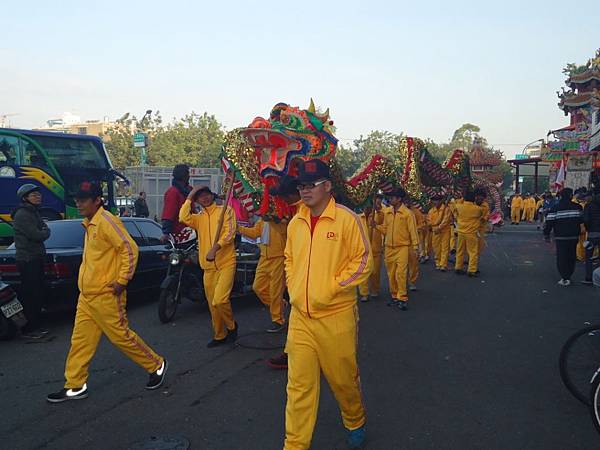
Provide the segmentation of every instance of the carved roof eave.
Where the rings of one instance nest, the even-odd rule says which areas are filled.
[[[593,80],[596,80],[600,82],[600,70],[592,69],[594,70],[587,70],[581,73],[573,75],[567,80],[566,84],[572,87],[575,85],[584,84],[589,82]]]

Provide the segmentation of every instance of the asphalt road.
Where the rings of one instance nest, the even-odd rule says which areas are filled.
[[[382,300],[360,305],[360,364],[363,389],[368,412],[368,449],[598,449],[600,440],[586,408],[569,395],[559,379],[557,360],[562,343],[577,328],[600,319],[600,291],[580,284],[567,288],[558,287],[552,246],[545,243],[533,226],[506,227],[489,237],[481,262],[482,278],[472,279],[434,272],[431,265],[423,265],[418,292],[412,295],[409,312],[389,309]],[[152,436],[183,435],[191,441],[191,449],[281,449],[283,440],[286,372],[269,370],[263,361],[278,351],[232,347],[208,350],[205,346],[211,335],[209,315],[194,304],[183,305],[174,324],[162,325],[158,322],[154,293],[129,305],[130,324],[148,343],[170,360],[171,367],[165,388],[155,392],[145,391],[146,374],[103,339],[91,366],[89,399],[56,405],[46,404],[45,395],[62,387],[62,376],[72,325],[67,317],[51,326],[52,336],[42,343],[28,343],[20,339],[0,344],[0,449],[125,449]],[[344,449],[344,431],[334,399],[324,381],[313,449]],[[263,329],[269,324],[267,313],[254,298],[236,299],[234,309],[242,334]],[[247,346],[275,346],[283,343],[283,336],[272,338],[259,333],[240,340]],[[576,279],[583,279],[583,267],[579,264]]]

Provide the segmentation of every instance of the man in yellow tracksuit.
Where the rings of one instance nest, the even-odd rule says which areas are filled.
[[[370,238],[371,247],[373,258],[373,269],[369,278],[359,285],[359,294],[361,302],[366,302],[379,296],[381,271],[383,251],[383,236],[381,232],[371,225],[373,215],[377,211],[381,211],[385,214],[386,209],[382,208],[381,201],[378,206],[376,199],[375,206],[376,210],[374,212],[373,208],[367,207],[363,213],[359,215],[366,230]]]
[[[483,214],[483,209],[474,203],[475,199],[473,192],[469,192],[465,194],[464,203],[456,205],[458,231],[457,254],[456,252],[455,271],[458,274],[464,274],[464,264],[465,250],[469,259],[467,272],[470,277],[474,277],[478,276],[479,231]]]
[[[409,209],[415,220],[415,224],[419,241],[418,251],[413,251],[412,248],[409,252],[409,269],[408,267],[409,278],[408,283],[410,291],[416,291],[417,289],[416,285],[420,272],[419,264],[424,258],[423,252],[425,247],[426,223],[426,218],[418,206],[415,202],[411,202]]]
[[[523,207],[524,206],[522,197],[517,191],[512,198],[510,207],[511,209],[511,224],[519,224],[521,220],[521,216]]]
[[[284,253],[287,231],[287,224],[275,219],[269,220],[262,218],[254,225],[250,227],[238,226],[238,232],[242,235],[251,239],[259,239],[260,257],[256,269],[253,287],[254,291],[263,304],[269,308],[272,324],[266,331],[270,333],[275,333],[284,329],[285,321],[283,306],[283,293],[285,288],[284,271]]]
[[[83,225],[85,229],[84,247],[82,261],[78,277],[78,285],[80,293],[71,341],[71,347],[66,361],[64,390],[47,395],[47,400],[52,403],[88,398],[87,382],[89,366],[103,334],[127,356],[150,374],[146,389],[156,389],[163,384],[168,366],[167,361],[152,350],[129,326],[125,308],[126,302],[126,285],[133,278],[138,259],[138,247],[124,227],[120,219],[103,208],[102,189],[100,185],[92,182],[83,182],[76,193],[75,200],[80,214],[84,217]]]
[[[481,207],[482,211],[482,215],[479,229],[478,233],[479,235],[478,254],[479,258],[485,246],[485,240],[486,234],[488,230],[488,224],[490,213],[490,209],[489,204],[486,200],[487,194],[484,189],[475,189],[475,202],[477,206]]]
[[[449,207],[451,212],[452,221],[450,243],[450,253],[453,254],[456,252],[457,235],[456,212],[456,205],[460,204],[464,201],[462,193],[459,193],[457,197],[451,199],[449,203]]]
[[[431,228],[432,236],[432,242],[435,260],[436,269],[445,272],[447,269],[450,246],[450,238],[452,231],[452,217],[450,207],[444,203],[442,196],[435,196],[433,199],[433,205],[428,213],[427,219]]]
[[[407,193],[402,189],[395,189],[387,194],[393,210],[387,214],[378,214],[376,220],[376,227],[385,236],[385,260],[389,281],[391,298],[387,306],[398,306],[402,310],[406,310],[408,301],[407,286],[407,277],[409,265],[410,252],[418,253],[419,247],[419,241],[415,219],[413,214],[403,202]]]
[[[587,239],[587,233],[584,224],[580,224],[580,233],[579,238],[576,249],[576,257],[578,261],[585,261],[585,250],[584,243]],[[574,202],[580,205],[584,209],[591,200],[591,193],[589,196],[587,190],[578,193]]]
[[[528,222],[532,222],[534,217],[535,211],[535,200],[530,194],[526,194],[523,200],[523,205],[522,220]]]
[[[230,301],[230,294],[233,286],[236,268],[236,258],[234,244],[236,225],[235,216],[231,208],[227,207],[219,236],[216,240],[217,230],[224,206],[215,205],[215,196],[207,186],[196,186],[189,194],[179,213],[179,221],[196,230],[199,243],[199,263],[204,272],[203,278],[205,293],[211,315],[214,337],[206,346],[210,348],[236,340],[238,333],[238,327],[234,319]],[[192,214],[192,204],[196,200],[202,208],[198,214]]]
[[[362,399],[357,361],[357,310],[355,288],[371,274],[372,262],[367,234],[356,214],[336,202],[332,197],[332,185],[328,166],[320,160],[308,160],[300,169],[298,178],[300,195],[306,207],[299,210],[289,223],[285,253],[286,278],[292,307],[289,323],[286,350],[289,360],[287,391],[285,450],[306,449],[310,447],[318,410],[321,371],[327,380],[340,406],[344,426],[348,431],[347,440],[350,448],[361,448],[365,439],[365,411]]]

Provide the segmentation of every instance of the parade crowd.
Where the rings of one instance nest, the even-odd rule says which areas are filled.
[[[162,224],[165,241],[194,231],[198,240],[198,260],[203,272],[205,292],[212,320],[213,336],[206,346],[212,348],[236,342],[239,330],[230,301],[236,267],[235,236],[239,234],[259,242],[260,255],[253,286],[256,295],[269,311],[269,333],[287,332],[285,352],[268,360],[271,367],[288,370],[285,449],[305,449],[310,447],[318,410],[320,374],[324,374],[339,404],[350,448],[360,448],[364,442],[366,418],[361,391],[357,355],[358,304],[375,300],[381,296],[380,281],[384,262],[390,289],[388,307],[401,311],[408,310],[409,294],[417,290],[420,264],[433,260],[437,271],[453,270],[458,276],[479,277],[479,260],[484,248],[490,210],[484,190],[466,191],[457,198],[440,194],[433,197],[429,205],[420,204],[399,187],[377,195],[363,208],[355,212],[336,201],[328,165],[319,160],[308,160],[301,166],[297,177],[283,176],[269,194],[283,202],[290,213],[284,217],[266,214],[244,225],[238,223],[234,210],[206,186],[189,186],[189,168],[183,164],[174,167],[172,185],[165,194]],[[169,365],[167,360],[151,348],[129,326],[125,307],[127,285],[134,275],[139,252],[136,244],[126,231],[120,219],[103,208],[102,187],[92,181],[81,185],[75,197],[85,230],[85,245],[78,283],[80,293],[62,389],[47,396],[49,403],[88,398],[88,369],[102,335],[148,373],[147,390],[158,389],[164,382]],[[23,222],[36,229],[37,253],[43,255],[43,242],[49,235],[47,228],[37,215],[36,206],[41,203],[40,189],[31,184],[19,193],[23,211],[15,214],[15,237],[18,255],[33,235]],[[546,220],[558,231],[558,220],[549,213]],[[291,307],[289,317],[285,314],[287,301]]]
[[[518,192],[507,201],[512,225],[518,225],[522,222],[537,223],[537,229],[543,229],[545,240],[549,243],[552,233],[555,241],[557,268],[561,277],[557,284],[567,287],[571,285],[577,261],[585,262],[585,277],[582,283],[587,285],[600,284],[600,273],[594,271],[594,261],[598,256],[598,249],[600,245],[600,195],[584,186],[575,190],[568,188],[561,189],[555,195],[551,192],[546,192],[540,197],[528,194],[521,196]]]

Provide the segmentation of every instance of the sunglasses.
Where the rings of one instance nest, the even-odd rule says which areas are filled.
[[[299,191],[308,190],[312,190],[316,187],[328,181],[327,179],[319,181],[312,183],[301,183],[297,185],[297,190]]]

